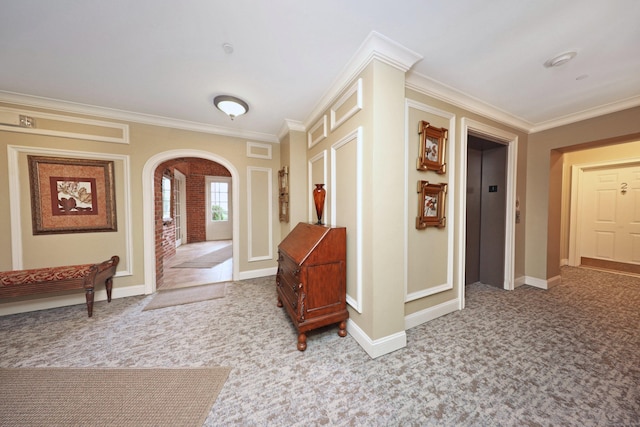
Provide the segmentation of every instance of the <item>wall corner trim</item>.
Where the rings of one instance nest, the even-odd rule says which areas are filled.
[[[405,330],[376,340],[372,340],[352,319],[349,319],[347,325],[348,332],[367,353],[372,359],[376,358],[400,349],[406,347],[407,343]]]
[[[556,276],[552,278],[548,279],[541,279],[533,277],[528,276],[524,276],[524,284],[542,289],[549,289],[553,286],[561,282],[561,276]]]

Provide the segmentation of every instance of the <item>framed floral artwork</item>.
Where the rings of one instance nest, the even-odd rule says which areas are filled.
[[[44,234],[117,231],[114,180],[114,162],[110,161],[34,156],[28,156],[32,212],[33,235]]]
[[[446,223],[445,211],[447,187],[447,183],[431,184],[427,181],[419,180],[417,188],[418,195],[418,215],[416,219],[416,229],[424,229],[430,226],[441,228],[445,227]]]
[[[448,132],[447,128],[438,128],[431,126],[427,121],[419,121],[419,131],[420,139],[419,156],[417,162],[417,170],[425,171],[432,170],[439,174],[444,174],[446,171],[445,155]]]

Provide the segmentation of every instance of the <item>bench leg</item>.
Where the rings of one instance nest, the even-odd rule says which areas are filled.
[[[93,306],[94,300],[94,294],[93,289],[87,289],[86,292],[86,300],[88,315],[88,317],[92,317]]]
[[[111,302],[112,293],[112,289],[113,283],[112,277],[111,277],[106,280],[105,285],[107,294],[108,302]]]

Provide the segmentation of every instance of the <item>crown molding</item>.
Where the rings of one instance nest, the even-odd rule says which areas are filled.
[[[640,96],[631,97],[624,100],[607,104],[539,123],[532,123],[502,110],[435,80],[416,72],[408,72],[406,80],[406,88],[424,94],[467,110],[482,116],[530,134],[578,122],[584,120],[640,106]]]
[[[525,132],[529,133],[534,124],[523,119],[506,112],[478,99],[428,77],[416,72],[408,72],[405,84],[406,88],[424,94],[467,110],[471,112],[496,121]]]
[[[316,122],[318,117],[336,100],[342,90],[354,79],[358,76],[371,61],[375,59],[399,69],[404,72],[408,70],[417,62],[423,58],[421,55],[407,48],[385,36],[373,30],[363,42],[325,94],[320,100],[304,122],[305,129],[307,129]]]
[[[15,104],[31,107],[49,109],[68,113],[95,116],[111,119],[178,129],[259,141],[277,143],[279,141],[276,135],[271,134],[234,129],[202,123],[146,114],[114,109],[35,96],[3,91],[0,91],[0,102]]]
[[[296,131],[305,132],[306,128],[302,122],[295,120],[288,119],[284,119],[284,122],[277,136],[278,140],[282,140],[288,133],[292,131]]]
[[[577,113],[564,116],[559,118],[538,123],[533,126],[530,133],[534,133],[565,125],[600,116],[640,106],[640,95],[622,100],[585,110]]]

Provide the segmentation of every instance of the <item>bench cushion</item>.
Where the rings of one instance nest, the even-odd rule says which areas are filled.
[[[87,275],[94,264],[85,264],[81,265],[40,268],[35,269],[0,272],[0,287],[18,286],[20,285],[72,279],[82,279]]]

